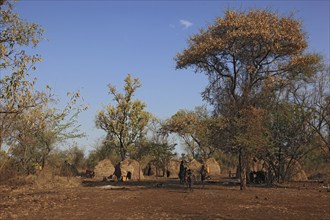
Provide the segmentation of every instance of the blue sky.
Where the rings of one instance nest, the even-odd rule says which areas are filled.
[[[38,87],[42,88],[47,84],[51,86],[60,99],[65,100],[65,96],[68,91],[80,90],[83,97],[90,108],[80,116],[79,121],[82,125],[82,131],[86,133],[87,137],[76,141],[89,152],[96,145],[96,141],[104,136],[104,132],[95,128],[94,120],[98,110],[111,101],[107,88],[108,83],[116,85],[120,88],[126,75],[130,73],[141,80],[142,86],[138,91],[135,97],[144,101],[147,105],[147,110],[162,119],[168,118],[180,109],[192,109],[196,106],[204,104],[200,94],[207,83],[207,78],[201,74],[196,74],[191,70],[175,70],[174,56],[186,47],[188,37],[213,23],[216,17],[221,17],[226,9],[245,9],[258,8],[271,9],[285,15],[295,11],[295,18],[302,20],[304,30],[307,34],[310,47],[310,51],[323,54],[329,64],[329,6],[329,1],[105,1],[44,1],[22,0],[16,4],[16,11],[26,20],[40,24],[46,31],[44,36],[48,39],[41,43],[34,53],[42,54],[43,62],[37,65],[37,70],[34,74],[38,79]]]

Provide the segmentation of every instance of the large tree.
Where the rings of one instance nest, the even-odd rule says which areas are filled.
[[[246,134],[244,139],[237,137],[247,133],[249,126],[244,126],[243,122],[248,122],[245,113],[255,109],[254,111],[262,111],[262,103],[269,98],[265,94],[271,94],[279,88],[286,86],[288,82],[300,77],[308,76],[314,73],[314,68],[321,58],[317,55],[304,53],[307,46],[306,37],[301,27],[301,23],[291,16],[281,16],[273,12],[262,10],[253,10],[246,12],[227,10],[223,18],[217,18],[215,23],[189,39],[189,47],[177,55],[176,60],[178,69],[193,67],[196,72],[204,72],[209,77],[209,84],[203,93],[204,99],[214,106],[214,112],[229,119],[232,133],[232,146],[237,150],[240,163],[241,189],[246,189],[246,166],[250,151],[252,142]],[[272,92],[265,93],[268,89]],[[259,138],[264,138],[263,134]]]
[[[30,108],[35,106],[44,101],[40,95],[40,93],[35,92],[34,89],[35,80],[29,78],[29,70],[35,69],[34,64],[39,61],[41,61],[41,57],[38,55],[30,55],[26,53],[26,48],[29,47],[35,48],[42,39],[43,29],[38,25],[34,23],[29,23],[20,18],[18,14],[14,12],[12,3],[6,0],[2,0],[0,3],[0,120],[0,151],[3,142],[6,141],[7,136],[10,134],[10,128],[14,121],[17,120],[18,115]]]
[[[142,86],[138,78],[132,79],[130,73],[129,75],[125,78],[124,93],[119,93],[113,85],[109,84],[109,92],[113,97],[113,104],[110,104],[98,113],[96,120],[96,126],[107,132],[106,141],[109,148],[114,147],[120,155],[122,160],[132,156],[137,151],[146,135],[146,130],[150,116],[149,112],[145,111],[146,105],[141,101],[137,99],[133,101],[133,97],[137,89]]]

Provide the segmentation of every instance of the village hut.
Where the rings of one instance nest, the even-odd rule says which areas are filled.
[[[130,159],[125,159],[127,160],[122,161],[115,166],[115,171],[114,173],[117,178],[123,181],[130,180],[139,180],[144,179],[144,176],[142,170],[138,161]]]
[[[177,175],[179,175],[180,165],[181,161],[176,159],[171,159],[168,164],[167,167],[167,177],[172,178],[176,178],[180,177]]]
[[[209,176],[219,176],[221,172],[221,169],[219,164],[214,158],[211,158],[207,159],[205,163],[208,173]]]
[[[260,160],[256,158],[252,158],[254,159],[250,161],[249,171],[253,172],[264,171],[262,172],[267,172],[268,170],[268,165],[264,160]]]
[[[95,177],[98,178],[106,178],[110,176],[114,173],[115,169],[114,166],[110,160],[106,159],[103,160],[98,162],[98,163],[95,167],[94,171],[95,173]]]
[[[200,172],[202,165],[201,163],[194,159],[192,160],[187,164],[187,168],[191,170],[196,177],[200,178]]]
[[[285,165],[285,167],[289,167],[289,168],[285,170],[286,176],[289,178],[286,178],[290,181],[306,181],[308,180],[307,176],[305,172],[302,168],[299,162],[295,160],[291,160],[287,159]]]
[[[285,172],[285,179],[288,181],[307,181],[307,176],[298,161],[294,160],[286,159],[282,166],[281,171],[282,169],[284,174]],[[262,179],[267,177],[264,175],[271,175],[267,172],[269,172],[269,167],[267,162],[263,160],[260,160],[256,158],[252,158],[254,159],[250,162],[249,171],[248,169],[249,174],[249,178],[247,179],[252,179],[253,176],[260,174],[265,176]],[[237,178],[239,178],[239,174],[237,171]]]
[[[144,176],[165,176],[164,171],[163,169],[157,168],[156,164],[155,166],[155,161],[151,161],[143,168],[143,172]]]
[[[156,172],[156,168],[154,164],[151,162],[150,162],[146,165],[147,166],[143,168],[143,172],[144,176],[155,176]]]

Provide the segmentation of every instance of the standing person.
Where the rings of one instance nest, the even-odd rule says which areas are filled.
[[[184,161],[182,160],[180,164],[179,175],[180,183],[183,184],[184,183],[185,173]]]
[[[207,171],[204,164],[203,164],[200,170],[201,179],[202,185],[203,189],[204,187],[204,181],[206,180],[207,172]]]
[[[194,177],[193,173],[191,169],[188,169],[186,175],[186,179],[188,187],[188,188],[190,191],[191,193],[193,190],[193,181]]]

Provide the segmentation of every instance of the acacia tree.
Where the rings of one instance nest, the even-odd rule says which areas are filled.
[[[124,94],[118,92],[114,86],[110,84],[109,86],[109,92],[113,97],[114,105],[110,104],[98,113],[96,120],[96,126],[107,132],[106,140],[108,148],[114,147],[119,154],[122,160],[125,160],[128,156],[132,156],[137,151],[146,135],[146,127],[150,118],[150,114],[145,110],[146,106],[141,100],[132,100],[137,88],[142,87],[138,78],[132,79],[129,73],[125,79]]]
[[[214,24],[189,39],[189,47],[176,56],[177,69],[193,67],[196,72],[204,72],[209,77],[209,84],[203,93],[203,98],[214,106],[214,112],[227,118],[231,121],[232,143],[233,148],[238,152],[241,182],[241,189],[246,189],[246,166],[252,143],[246,135],[245,141],[237,142],[236,134],[245,134],[247,126],[238,125],[234,122],[242,122],[242,113],[251,108],[262,109],[260,98],[266,99],[262,92],[271,84],[270,88],[275,91],[280,87],[286,86],[288,82],[298,77],[308,76],[314,73],[314,67],[320,60],[320,56],[313,54],[306,54],[307,42],[301,27],[301,23],[292,17],[282,16],[272,12],[263,10],[252,10],[248,12],[243,12],[227,10],[223,18],[217,18]],[[259,138],[264,138],[262,134]]]

